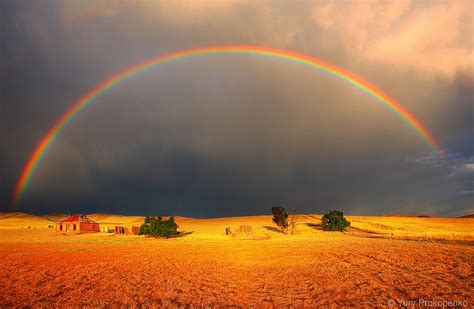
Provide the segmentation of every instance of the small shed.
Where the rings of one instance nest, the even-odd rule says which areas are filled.
[[[130,234],[128,228],[126,227],[120,226],[116,226],[115,229],[115,234],[121,234],[126,235]]]
[[[132,226],[132,232],[134,235],[138,235],[139,229],[139,227],[137,226]]]
[[[91,219],[87,218],[87,216],[83,214],[76,214],[60,220],[56,222],[56,231],[65,234],[74,234],[91,233],[100,232],[99,223]]]

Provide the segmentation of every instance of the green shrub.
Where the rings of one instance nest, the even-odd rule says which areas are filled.
[[[328,213],[324,214],[321,219],[322,229],[325,231],[343,231],[348,227],[350,226],[350,222],[345,219],[342,211],[333,210]]]
[[[288,229],[289,224],[288,223],[288,214],[282,206],[275,206],[277,207],[272,207],[273,218],[273,222],[280,228],[283,233],[286,233]]]
[[[178,226],[174,221],[174,217],[170,217],[169,219],[165,220],[159,216],[154,217],[145,217],[144,224],[141,225],[139,230],[138,235],[148,235],[156,237],[163,237],[167,238],[178,234],[177,230]]]

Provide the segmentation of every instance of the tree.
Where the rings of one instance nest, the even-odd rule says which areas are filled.
[[[145,217],[144,224],[141,225],[138,234],[141,235],[148,235],[156,237],[163,237],[167,238],[170,236],[176,235],[178,234],[177,230],[178,226],[174,221],[174,217],[170,217],[166,220],[159,216],[154,217]]]
[[[325,231],[343,231],[348,227],[350,226],[350,222],[345,219],[342,211],[333,210],[328,213],[324,214],[321,219],[322,229]]]
[[[289,224],[288,223],[288,214],[282,206],[275,206],[277,207],[272,207],[273,218],[273,222],[280,228],[282,232],[286,234],[288,229]]]
[[[296,213],[290,211],[291,214],[289,216],[289,231],[292,236],[295,232],[297,221]]]

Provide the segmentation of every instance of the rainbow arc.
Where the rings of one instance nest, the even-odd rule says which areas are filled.
[[[34,174],[51,145],[58,137],[63,129],[85,108],[94,102],[102,94],[119,85],[134,76],[162,64],[189,58],[193,58],[216,54],[244,54],[268,57],[291,61],[321,71],[328,73],[360,89],[397,114],[404,122],[410,126],[420,139],[437,153],[442,153],[441,147],[425,127],[410,113],[401,105],[378,88],[354,74],[336,66],[310,56],[283,50],[247,45],[227,45],[225,46],[215,46],[184,50],[157,56],[135,65],[110,77],[89,91],[71,106],[53,125],[34,150],[23,170],[15,188],[14,197],[14,205],[17,204],[28,187]]]

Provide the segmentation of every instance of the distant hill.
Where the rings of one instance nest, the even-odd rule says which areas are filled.
[[[40,216],[51,221],[55,222],[60,220],[61,219],[68,217],[68,215],[64,214],[49,214],[45,215],[42,215]]]
[[[143,223],[144,217],[140,216],[131,216],[111,214],[97,213],[99,214],[90,214],[86,216],[95,221],[99,222],[102,226],[113,227],[118,225],[133,226],[131,225],[139,226]]]
[[[39,228],[46,228],[55,222],[44,217],[25,213],[21,212],[5,212],[0,214],[0,228],[27,228],[29,227],[34,228],[38,227]]]
[[[431,217],[431,216],[423,214],[417,214],[413,215],[409,214],[385,214],[384,217],[411,217],[426,218]]]
[[[474,214],[467,214],[469,215],[460,216],[459,218],[474,218]]]
[[[42,216],[36,215],[20,212],[1,212],[0,215],[0,220],[12,219],[19,220],[28,220],[41,221],[46,220],[51,221],[46,218]]]

